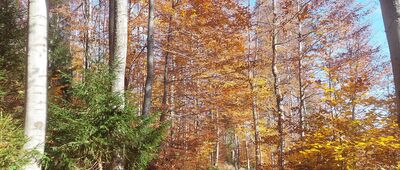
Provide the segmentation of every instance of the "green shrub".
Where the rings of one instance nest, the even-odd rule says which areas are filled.
[[[12,117],[8,115],[4,116],[0,111],[0,169],[18,169],[22,168],[25,164],[29,162],[30,159],[39,155],[34,153],[36,151],[27,151],[23,149],[24,144],[27,142],[27,138],[25,136],[23,132],[23,128],[19,127],[20,123],[12,118]]]
[[[123,103],[120,96],[109,91],[114,76],[110,74],[107,67],[101,66],[84,74],[85,81],[73,84],[69,92],[70,100],[62,100],[56,104],[51,104],[49,109],[48,138],[46,148],[49,159],[46,166],[50,169],[87,169],[101,166],[106,169],[109,169],[115,151],[121,151],[121,155],[126,159],[126,169],[145,169],[156,153],[161,142],[165,135],[167,125],[155,125],[158,115],[146,117],[137,116],[137,111],[127,103],[124,108],[120,107]]]

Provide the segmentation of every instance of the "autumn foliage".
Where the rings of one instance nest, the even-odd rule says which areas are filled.
[[[373,9],[357,0],[256,0],[243,1],[231,0],[156,0],[155,5],[155,72],[152,113],[161,115],[162,119],[154,124],[170,123],[166,139],[160,144],[160,149],[148,167],[156,169],[353,169],[400,169],[400,131],[396,123],[393,90],[389,61],[382,55],[380,47],[371,43],[371,26],[365,19]],[[50,0],[52,21],[51,28],[63,32],[52,43],[58,43],[65,47],[54,53],[50,67],[52,73],[50,77],[51,95],[70,100],[66,91],[71,84],[85,82],[85,70],[96,70],[99,63],[107,63],[109,59],[108,50],[108,1],[73,0],[67,1]],[[129,0],[128,54],[125,79],[126,99],[140,113],[143,100],[146,72],[147,0]],[[22,104],[11,99],[11,91],[1,100],[16,106]],[[62,72],[74,77],[72,82],[64,82]],[[20,85],[0,78],[0,84]],[[20,9],[26,8],[26,0],[20,2]],[[1,104],[0,112],[7,109]],[[0,58],[1,65],[8,65]],[[65,58],[56,58],[62,54]]]

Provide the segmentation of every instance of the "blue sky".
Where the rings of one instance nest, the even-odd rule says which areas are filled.
[[[362,3],[368,8],[372,9],[372,13],[370,15],[363,19],[364,22],[367,22],[371,24],[371,28],[372,30],[370,39],[370,43],[375,46],[380,46],[381,48],[381,55],[383,55],[389,57],[389,51],[386,37],[384,27],[379,0],[356,0],[361,3]],[[256,0],[251,0],[247,2],[250,2],[251,6],[254,6]]]
[[[379,0],[357,0],[360,2],[366,5],[372,9],[372,13],[364,19],[364,22],[370,23],[371,27],[371,32],[370,43],[375,46],[379,46],[381,49],[380,54],[384,58],[380,58],[390,62],[389,46],[388,48],[388,46],[385,32],[383,20],[380,5]],[[393,83],[389,83],[384,87],[380,86],[376,86],[372,89],[370,94],[373,96],[378,96],[383,97],[387,96],[391,93],[393,93],[394,89]],[[389,82],[392,82],[392,76],[388,76],[390,77],[386,77]]]
[[[379,0],[358,0],[369,7],[373,10],[371,14],[365,18],[365,22],[367,22],[371,24],[372,33],[370,39],[370,43],[375,46],[380,46],[381,48],[381,54],[386,56],[389,57],[389,51],[385,32],[384,27]]]

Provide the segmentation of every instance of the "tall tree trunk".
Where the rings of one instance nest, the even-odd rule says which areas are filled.
[[[153,52],[154,44],[154,0],[149,0],[148,3],[149,7],[148,16],[148,23],[147,44],[147,74],[145,86],[145,91],[144,100],[143,104],[142,115],[148,115],[151,108],[152,100],[151,102],[152,96],[152,90],[154,75],[154,50]]]
[[[254,58],[251,57],[251,49],[250,45],[252,40],[251,37],[250,31],[248,32],[249,40],[249,53],[247,58],[248,62],[249,71],[248,72],[249,85],[252,99],[252,107],[251,109],[253,121],[254,140],[255,158],[255,169],[257,169],[261,164],[261,156],[259,140],[260,139],[259,134],[259,130],[258,126],[259,122],[259,116],[257,112],[257,98],[255,90],[254,78],[256,77],[255,72],[255,62],[257,61],[258,57],[258,30],[257,32],[258,26],[258,21],[259,11],[257,8],[255,12],[256,22],[254,33],[255,41]],[[255,1],[257,7],[259,5],[259,1],[257,0]],[[248,1],[249,6],[250,8],[250,1]]]
[[[90,29],[91,17],[91,4],[90,0],[84,0],[83,3],[85,5],[81,6],[83,7],[84,17],[84,23],[88,28],[84,32],[84,69],[88,69],[89,67],[89,62],[91,57],[90,52],[90,39],[91,33]]]
[[[109,47],[113,49],[110,54],[111,59],[110,60],[112,68],[113,66],[113,71],[116,77],[113,83],[112,90],[113,92],[118,93],[123,97],[124,90],[125,84],[125,71],[126,63],[128,36],[128,0],[120,0],[113,2],[111,0],[110,3],[114,3],[115,10],[109,12],[116,12],[113,14],[114,18],[114,26],[113,40]]]
[[[303,86],[302,74],[303,70],[303,54],[302,25],[301,17],[298,17],[298,63],[298,80],[299,100],[299,111],[298,109],[299,115],[299,132],[300,138],[301,140],[304,136],[304,107],[305,103],[304,100],[305,96]],[[297,0],[297,10],[300,14],[301,9],[302,11],[301,4],[301,0]]]
[[[124,101],[125,78],[125,71],[126,63],[128,36],[128,0],[121,0],[113,1],[115,0],[110,0],[110,7],[110,21],[113,20],[110,24],[110,28],[112,28],[112,40],[110,43],[110,60],[110,65],[112,70],[115,75],[115,78],[113,82],[112,88],[112,92],[116,93],[120,95],[123,101],[122,105],[119,109],[123,109],[125,100]],[[112,165],[113,169],[120,170],[124,170],[124,161],[120,150],[116,150],[114,156]]]
[[[277,28],[276,30],[277,24],[276,11],[275,4],[275,0],[272,0],[273,19],[273,23],[272,44],[272,65],[271,65],[273,77],[273,87],[276,100],[276,106],[277,110],[276,110],[278,117],[278,123],[277,121],[278,127],[278,132],[279,136],[278,145],[278,166],[280,170],[284,169],[284,144],[283,123],[283,109],[281,104],[282,100],[282,97],[279,85],[280,81],[279,77],[279,73],[277,63]]]
[[[109,0],[109,31],[108,29],[109,37],[109,62],[110,70],[113,64],[114,59],[114,55],[115,51],[114,52],[115,44],[115,25],[116,27],[115,20],[115,15],[116,11],[115,6],[115,0]]]
[[[215,151],[214,166],[216,167],[218,166],[220,151],[220,144],[219,139],[220,141],[219,137],[220,139],[220,129],[218,123],[219,125],[219,119],[218,110],[216,113],[216,118],[215,116],[216,122],[216,140]]]
[[[29,26],[28,45],[27,68],[26,95],[25,135],[30,139],[23,147],[27,150],[36,150],[40,153],[44,153],[47,110],[47,64],[48,60],[47,55],[47,44],[48,24],[47,17],[48,19],[47,0],[29,0],[29,15],[28,22]],[[40,170],[41,168],[37,160],[32,159],[31,162],[26,165],[25,169],[30,170]]]
[[[396,93],[396,100],[395,100],[397,107],[396,112],[399,126],[400,128],[400,0],[380,0],[382,14],[383,16],[386,33],[390,51],[392,67],[394,78],[395,89]]]
[[[260,158],[261,158],[259,142],[259,134],[258,125],[259,117],[256,108],[256,101],[254,91],[253,84],[251,81],[251,90],[253,94],[252,99],[252,107],[253,123],[254,137],[255,156],[255,169],[261,165]]]
[[[261,163],[260,158],[261,158],[259,142],[259,131],[258,127],[259,117],[257,111],[257,104],[256,97],[253,80],[255,76],[254,73],[254,65],[251,61],[250,54],[248,57],[249,63],[249,67],[250,67],[248,75],[249,81],[250,90],[252,95],[251,94],[252,100],[252,109],[253,127],[254,135],[255,163],[255,169],[257,169],[257,167],[261,165]]]
[[[246,164],[247,170],[250,170],[251,166],[250,165],[249,150],[248,147],[249,149],[248,145],[249,141],[248,143],[248,138],[246,134],[245,141],[245,148],[246,160]]]
[[[170,43],[172,36],[172,20],[173,16],[174,15],[170,14],[169,18],[167,38],[167,50],[165,54],[164,73],[163,84],[163,88],[162,107],[162,113],[160,119],[161,122],[163,122],[167,119],[168,109],[168,105],[169,79],[169,73],[170,57],[169,46],[170,48]],[[173,10],[175,6],[174,0],[171,0],[171,3]]]
[[[234,135],[235,139],[235,147],[236,157],[235,157],[236,159],[234,161],[235,170],[239,170],[240,168],[240,139],[238,134],[237,136],[236,132]]]

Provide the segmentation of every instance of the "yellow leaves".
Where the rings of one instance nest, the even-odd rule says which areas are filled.
[[[338,146],[333,147],[335,152],[338,153],[342,153],[342,152],[344,148],[344,147],[340,145]]]
[[[303,150],[305,151],[300,151],[300,153],[306,156],[312,154],[314,154],[319,152],[321,151],[315,148],[310,148],[312,149]]]
[[[207,155],[213,151],[214,142],[204,141],[202,144],[200,151],[200,155]]]
[[[311,149],[304,151],[307,153],[314,153],[319,152],[319,150],[315,148],[311,148]]]
[[[205,141],[200,145],[199,149],[199,153],[197,155],[199,159],[206,159],[210,154],[211,153],[213,152],[213,146],[215,145],[214,142],[206,141]]]
[[[317,149],[320,148],[324,147],[320,144],[318,143],[314,143],[316,144],[312,144],[313,147]]]
[[[185,11],[183,9],[181,12],[181,16],[184,17],[185,17]]]
[[[19,89],[18,94],[21,95],[25,94],[25,91],[21,90],[20,91]]]
[[[359,142],[355,145],[357,146],[355,147],[364,148],[370,144],[363,142]]]
[[[236,82],[232,81],[226,81],[228,82],[223,82],[225,83],[221,86],[224,88],[234,88],[232,87],[236,86]]]
[[[324,84],[323,87],[324,92],[327,93],[332,93],[336,90],[333,88],[329,88],[329,85],[328,84]]]
[[[335,89],[333,88],[326,88],[323,90],[327,93],[331,93],[335,92]]]
[[[392,144],[392,147],[395,149],[400,149],[400,143],[395,143],[397,144]]]
[[[383,142],[388,142],[395,141],[396,140],[394,136],[389,136],[385,137],[380,137],[379,139]]]
[[[340,161],[345,160],[345,158],[341,155],[339,155],[335,157],[335,160]]]
[[[387,136],[385,137],[380,137],[374,141],[374,143],[379,145],[381,147],[387,147],[395,149],[400,149],[400,141],[393,136]]]
[[[332,70],[327,67],[323,67],[322,70],[326,72],[330,72]]]
[[[272,135],[277,135],[277,133],[276,129],[272,128],[267,128],[267,127],[264,122],[260,122],[260,125],[258,127],[259,132],[262,137],[264,134],[266,135],[270,135],[274,134]]]

